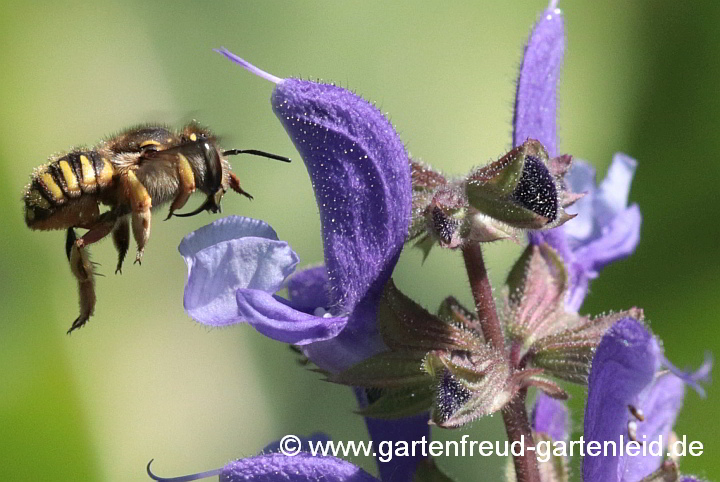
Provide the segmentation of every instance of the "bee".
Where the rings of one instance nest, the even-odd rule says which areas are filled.
[[[100,143],[91,149],[75,149],[64,155],[51,157],[48,163],[35,169],[24,192],[25,220],[28,227],[34,230],[67,230],[65,249],[72,273],[78,282],[80,312],[67,333],[83,326],[95,311],[94,267],[88,256],[87,247],[111,234],[118,253],[118,260],[115,272],[119,274],[129,248],[131,231],[137,246],[135,263],[140,263],[150,236],[152,210],[171,202],[166,220],[173,216],[188,217],[205,211],[218,213],[223,195],[230,189],[250,199],[251,195],[242,188],[238,176],[231,171],[227,155],[250,154],[287,162],[288,158],[262,151],[234,149],[223,151],[217,146],[217,138],[207,129],[192,122],[177,132],[162,126],[148,125],[129,129]],[[185,213],[176,213],[196,190],[206,195],[205,201],[195,210]],[[75,228],[88,230],[80,237],[76,237]]]

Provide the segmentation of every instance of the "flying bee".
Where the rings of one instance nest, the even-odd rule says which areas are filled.
[[[87,252],[87,247],[111,234],[118,253],[116,273],[120,272],[129,247],[131,230],[137,246],[135,263],[140,263],[150,235],[151,210],[171,202],[167,218],[193,216],[204,211],[219,212],[222,197],[230,189],[250,199],[251,195],[242,188],[238,176],[231,171],[227,156],[247,153],[290,163],[288,158],[256,150],[220,150],[214,134],[192,122],[177,133],[165,127],[148,125],[129,129],[100,143],[90,150],[74,150],[67,154],[51,158],[49,163],[35,169],[24,192],[25,220],[28,227],[35,230],[67,229],[66,252],[72,272],[78,283],[80,312],[67,333],[84,325],[93,313],[96,299],[94,287],[94,269]],[[181,214],[175,212],[183,207],[195,190],[207,195],[205,201],[195,210]],[[82,237],[76,237],[75,227],[88,230]],[[101,205],[109,208],[101,212]]]

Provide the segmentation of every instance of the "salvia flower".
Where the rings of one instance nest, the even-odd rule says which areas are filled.
[[[634,252],[640,240],[641,213],[637,204],[627,205],[630,186],[637,162],[623,153],[616,154],[605,178],[599,186],[596,185],[594,168],[581,161],[575,161],[566,178],[572,191],[586,194],[569,211],[578,214],[573,220],[562,227],[548,232],[535,232],[531,234],[531,242],[538,244],[546,242],[555,248],[562,256],[569,272],[571,284],[566,300],[567,309],[578,311],[588,292],[590,280],[594,279],[602,268],[612,262],[625,258]]]
[[[273,339],[300,346],[311,361],[329,373],[337,372],[386,348],[379,337],[376,325],[377,306],[385,284],[389,279],[408,234],[411,204],[410,171],[407,153],[395,130],[379,110],[357,95],[337,86],[295,79],[281,79],[264,72],[223,48],[220,53],[252,72],[276,84],[272,97],[272,107],[303,158],[312,182],[321,218],[325,264],[302,271],[287,279],[295,265],[274,268],[286,277],[262,286],[254,284],[256,259],[246,259],[241,251],[232,269],[250,273],[243,276],[215,276],[221,257],[232,257],[222,242],[226,237],[211,226],[204,232],[193,233],[209,237],[203,244],[207,267],[198,271],[198,261],[189,257],[188,291],[202,290],[206,297],[235,293],[235,305],[223,303],[222,324],[246,322]],[[393,421],[368,421],[368,428],[375,443],[404,436],[411,440],[430,436],[426,415]],[[407,457],[379,463],[381,478],[393,473],[393,480],[410,480],[420,457]],[[198,321],[216,326],[217,313],[204,309],[212,305],[207,299],[205,304],[187,312]],[[274,294],[286,280],[289,300]],[[355,392],[362,407],[368,403],[366,394],[360,390]],[[410,474],[400,479],[399,472]]]
[[[579,196],[566,188],[563,178],[571,166],[572,156],[558,156],[556,152],[556,87],[565,50],[564,28],[561,12],[551,4],[533,31],[526,49],[517,89],[514,118],[513,149],[498,160],[473,171],[466,178],[448,179],[425,164],[413,160],[413,223],[410,237],[419,239],[417,245],[427,253],[434,243],[449,248],[457,248],[468,242],[486,242],[509,238],[514,239],[531,229],[545,232],[563,224],[574,216],[564,209],[573,204]]]
[[[578,310],[587,293],[590,280],[596,277],[600,269],[612,262],[626,257],[633,253],[639,241],[641,218],[638,205],[627,206],[627,199],[636,162],[625,154],[616,154],[607,176],[600,186],[596,187],[594,169],[581,161],[574,161],[566,178],[571,192],[587,194],[567,211],[578,215],[562,227],[543,232],[534,232],[529,236],[533,244],[549,243],[562,256],[568,270],[572,284],[566,299],[568,309]],[[537,24],[530,37],[518,81],[515,109],[513,141],[517,147],[530,138],[537,139],[544,145],[550,156],[555,156],[557,147],[556,128],[556,89],[564,52],[564,27],[559,10],[548,10]]]
[[[585,413],[584,432],[585,442],[598,441],[602,447],[605,442],[613,442],[617,445],[633,440],[651,447],[654,442],[659,449],[634,456],[606,453],[596,457],[585,457],[583,463],[584,482],[638,482],[642,480],[674,480],[662,476],[678,472],[675,463],[664,461],[671,435],[671,430],[683,402],[685,381],[668,370],[667,363],[658,341],[643,324],[631,318],[627,318],[616,323],[606,334],[597,348],[590,375],[588,397]],[[695,376],[690,377],[696,381],[710,373],[711,362],[707,360]],[[644,479],[654,474],[658,479]]]
[[[237,301],[237,288],[242,287],[261,300],[273,299],[271,294],[281,289],[287,277],[294,271],[299,259],[286,242],[278,240],[275,231],[263,221],[237,216],[230,216],[218,220],[187,235],[180,244],[179,250],[185,259],[188,269],[188,276],[184,296],[184,306],[189,315],[198,321],[213,326],[223,326],[240,321],[247,321],[262,333],[288,343],[301,344],[336,336],[345,324],[345,319],[327,318],[320,320],[308,314],[303,318],[298,316],[294,323],[283,323],[271,318],[258,316],[244,317],[240,314]],[[280,305],[280,309],[291,310]]]
[[[567,482],[569,478],[568,459],[560,453],[553,453],[551,444],[555,442],[568,443],[570,432],[570,414],[564,402],[552,398],[539,391],[533,406],[531,418],[532,431],[536,446],[540,476],[542,482]],[[513,467],[508,462],[508,471]]]
[[[216,326],[219,317],[223,323],[247,322],[272,338],[302,346],[307,356],[320,367],[334,373],[383,349],[375,325],[375,315],[380,295],[396,263],[408,233],[411,198],[409,163],[404,145],[391,125],[379,110],[357,95],[337,86],[296,79],[281,79],[261,71],[223,48],[220,53],[251,71],[277,84],[272,95],[272,107],[300,153],[309,172],[320,211],[326,266],[297,275],[291,286],[291,300],[282,300],[272,296],[280,285],[252,286],[232,277],[217,277],[203,283],[204,296],[235,292],[237,305],[223,304],[223,315],[204,311],[210,304],[194,308],[190,314],[198,321]],[[208,240],[204,252],[206,258],[225,255],[227,249]],[[192,292],[196,282],[191,269],[187,285]],[[203,274],[214,273],[212,265]]]

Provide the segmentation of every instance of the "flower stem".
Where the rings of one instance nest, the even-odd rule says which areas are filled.
[[[467,242],[462,249],[463,255],[475,303],[480,325],[485,338],[496,350],[504,351],[505,343],[503,329],[498,318],[495,304],[492,293],[492,289],[484,262],[481,245],[476,242]]]
[[[492,289],[483,257],[481,245],[476,242],[467,242],[462,249],[466,268],[476,306],[477,313],[484,338],[496,349],[505,353],[505,342],[503,328],[499,320],[495,303],[492,294]],[[509,442],[522,442],[525,447],[521,455],[513,456],[517,482],[540,482],[540,478],[535,451],[527,448],[534,445],[532,435],[525,405],[526,391],[522,389],[506,406],[502,411],[504,421]]]
[[[521,441],[524,446],[522,453],[524,454],[519,456],[514,456],[514,465],[517,482],[540,482],[539,470],[534,449],[529,450],[529,447],[535,447],[525,404],[526,396],[526,389],[522,389],[502,410],[502,414],[509,442]]]

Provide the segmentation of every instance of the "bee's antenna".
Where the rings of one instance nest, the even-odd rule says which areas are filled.
[[[268,158],[285,162],[291,162],[291,159],[287,157],[277,155],[263,151],[251,149],[247,150],[236,149],[232,149],[223,152],[224,157],[225,156],[237,155],[242,154],[249,154]]]

